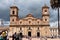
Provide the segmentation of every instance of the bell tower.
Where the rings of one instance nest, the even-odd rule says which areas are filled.
[[[11,6],[10,9],[10,23],[9,27],[10,25],[9,30],[10,30],[8,34],[9,38],[9,40],[12,40],[12,36],[16,31],[16,26],[15,25],[17,24],[18,16],[18,7],[16,6]]]
[[[42,7],[42,18],[44,23],[49,23],[49,7],[45,5],[45,6]]]
[[[15,24],[17,20],[18,16],[18,7],[16,6],[11,6],[10,9],[10,24]]]
[[[45,5],[42,7],[42,26],[44,27],[41,29],[45,31],[41,32],[43,35],[41,36],[49,37],[50,35],[50,29],[49,18],[49,7]]]

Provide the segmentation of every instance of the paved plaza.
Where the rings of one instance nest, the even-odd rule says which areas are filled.
[[[22,38],[22,40],[60,40],[60,38],[52,38],[54,39],[50,38],[46,38],[48,39],[42,38],[32,38],[30,39],[26,38]]]
[[[60,38],[23,38],[20,40],[60,40]],[[11,39],[10,38],[10,40],[11,40]]]

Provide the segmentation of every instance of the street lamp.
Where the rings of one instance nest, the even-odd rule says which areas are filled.
[[[60,0],[50,0],[50,2],[52,9],[58,9],[58,34],[60,37],[60,32],[59,21],[59,10],[60,4]]]

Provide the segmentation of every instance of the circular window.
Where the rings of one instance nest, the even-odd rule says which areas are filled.
[[[47,21],[47,19],[44,20]]]
[[[47,12],[47,10],[44,11]]]
[[[22,22],[23,21],[20,21],[20,25]]]
[[[38,22],[39,24],[39,21]]]

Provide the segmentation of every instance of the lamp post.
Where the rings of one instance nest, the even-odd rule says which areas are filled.
[[[58,9],[58,34],[60,37],[60,32],[59,21],[59,10],[60,4],[60,0],[50,0],[50,2],[52,9]]]

